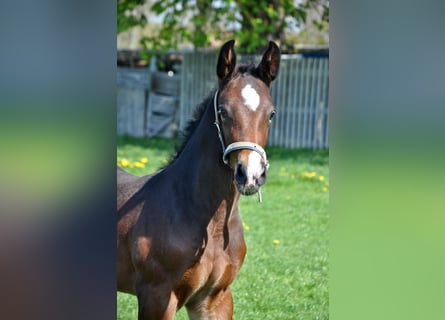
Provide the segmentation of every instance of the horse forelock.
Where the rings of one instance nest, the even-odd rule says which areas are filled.
[[[248,61],[250,62],[246,62],[238,64],[234,70],[232,74],[222,81],[221,85],[220,86],[220,91],[230,82],[244,75],[251,75],[257,78],[260,78],[258,72],[258,71],[255,65],[252,61]]]
[[[252,62],[243,63],[239,65],[234,73],[235,74],[237,75],[248,74],[252,75],[257,76],[256,72],[256,68],[255,64],[251,61]]]

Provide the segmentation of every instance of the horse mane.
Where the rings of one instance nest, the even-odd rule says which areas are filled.
[[[184,130],[180,134],[180,138],[178,143],[175,148],[175,152],[168,163],[169,164],[175,161],[179,156],[184,149],[197,127],[200,122],[207,107],[213,107],[213,103],[214,95],[217,89],[213,89],[201,103],[195,107],[192,118],[188,122]],[[225,80],[225,84],[226,83],[242,75],[248,74],[258,78],[256,67],[253,62],[248,62],[239,64],[235,70],[230,78]]]
[[[192,118],[188,121],[186,126],[184,130],[179,133],[180,138],[178,143],[175,148],[175,152],[171,158],[169,162],[170,163],[174,162],[179,156],[184,149],[193,134],[198,126],[201,120],[206,109],[209,105],[213,105],[213,98],[216,90],[212,90],[208,95],[194,110]]]

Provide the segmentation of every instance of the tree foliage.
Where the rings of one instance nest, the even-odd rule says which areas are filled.
[[[324,21],[329,21],[329,0],[304,0],[297,6],[293,0],[167,0],[155,0],[151,8],[153,12],[163,17],[162,24],[158,34],[141,39],[141,43],[146,47],[154,49],[177,48],[179,44],[186,43],[192,44],[196,48],[209,47],[214,40],[225,40],[229,38],[236,38],[241,51],[252,53],[258,50],[262,51],[270,39],[283,44],[286,30],[290,28],[297,28],[305,22],[307,11],[312,8],[322,11],[321,16]],[[145,0],[118,0],[118,27],[118,31],[124,30],[129,26],[137,22],[137,17],[130,19],[129,17],[119,18],[125,10],[119,9],[119,5],[123,6],[127,4],[133,6],[141,3]],[[146,19],[141,19],[141,24],[145,23]]]
[[[138,26],[143,26],[146,24],[147,20],[145,15],[137,11],[139,7],[145,3],[145,0],[117,0],[117,32],[119,33],[127,30],[133,27]]]

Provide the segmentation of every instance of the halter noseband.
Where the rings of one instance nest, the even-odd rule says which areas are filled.
[[[215,121],[214,123],[217,128],[218,134],[222,149],[223,153],[222,159],[225,164],[229,166],[228,155],[232,152],[245,149],[254,151],[258,153],[264,161],[267,170],[269,167],[269,163],[267,160],[266,152],[262,147],[257,144],[251,142],[245,141],[235,142],[225,147],[224,139],[223,138],[218,115],[217,104],[218,90],[216,90],[214,97],[214,105]]]

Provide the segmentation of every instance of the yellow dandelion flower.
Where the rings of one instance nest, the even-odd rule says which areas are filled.
[[[276,245],[278,245],[280,242],[280,240],[276,239],[272,241],[274,242],[273,243]]]
[[[328,190],[328,188],[327,187],[323,187],[322,190],[323,192],[327,192]]]
[[[121,167],[126,167],[130,165],[130,161],[124,158],[125,159],[121,159],[119,164],[120,164]]]
[[[144,168],[145,166],[145,164],[141,162],[137,161],[135,161],[134,163],[133,161],[133,166],[137,168]]]
[[[250,226],[246,225],[245,224],[244,228],[247,232],[248,231],[250,230]]]
[[[146,164],[148,162],[148,158],[146,157],[142,157],[141,159],[140,157],[140,162],[144,164]]]
[[[302,175],[302,177],[310,179],[314,178],[316,175],[316,173],[314,172],[304,172]]]
[[[325,180],[325,177],[321,175],[320,177],[319,175],[319,181],[321,181],[321,182]]]

